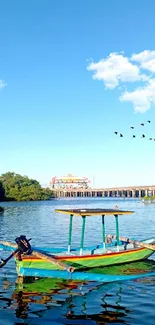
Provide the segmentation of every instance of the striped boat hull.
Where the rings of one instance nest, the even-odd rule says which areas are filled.
[[[144,248],[136,248],[138,249],[127,250],[129,251],[112,252],[104,254],[97,255],[69,256],[56,256],[56,260],[63,262],[68,265],[73,266],[78,270],[82,268],[89,268],[102,267],[121,264],[143,260],[151,256],[155,252],[151,250]],[[24,275],[24,269],[29,269],[29,273],[31,274],[31,268],[33,273],[33,269],[37,269],[39,274],[39,270],[63,270],[59,266],[53,263],[47,261],[43,259],[37,258],[34,256],[24,256],[21,261],[16,260],[16,267],[18,275]],[[22,269],[22,274],[20,273]]]

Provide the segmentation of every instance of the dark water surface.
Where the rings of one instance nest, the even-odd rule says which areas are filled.
[[[53,279],[39,279],[35,281],[28,279],[26,283],[19,283],[16,274],[14,262],[12,259],[4,268],[0,269],[0,325],[21,324],[29,324],[33,325],[46,324],[93,324],[140,324],[138,325],[150,324],[155,325],[155,277],[152,277],[118,283],[104,284],[95,282],[87,283],[78,283],[71,281],[65,281]],[[141,239],[153,236],[155,235],[155,204],[146,205],[142,204],[139,199],[111,199],[93,198],[91,199],[73,199],[55,200],[46,202],[6,203],[1,203],[5,208],[5,214],[0,216],[0,240],[9,240],[13,241],[18,235],[25,234],[29,239],[31,236],[33,245],[41,246],[67,246],[69,220],[68,216],[56,214],[54,209],[63,208],[113,208],[116,203],[120,209],[128,209],[136,211],[133,215],[120,216],[120,235]],[[101,242],[101,221],[99,216],[94,218],[87,218],[86,223],[86,228],[85,245],[92,245]],[[74,218],[73,223],[73,245],[77,246],[80,242],[81,218]],[[114,217],[106,217],[106,224],[107,233],[115,233],[115,222]],[[9,253],[0,251],[0,257],[6,257]],[[155,253],[150,259],[155,259]]]

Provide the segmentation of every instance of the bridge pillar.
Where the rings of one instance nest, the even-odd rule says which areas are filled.
[[[136,191],[134,190],[132,190],[132,197],[136,197]]]
[[[139,196],[141,199],[141,190],[139,190]]]
[[[148,196],[148,190],[145,190],[145,196]]]

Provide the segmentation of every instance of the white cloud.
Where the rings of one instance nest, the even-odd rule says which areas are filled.
[[[155,104],[155,79],[151,79],[144,87],[140,87],[131,92],[126,91],[120,96],[120,100],[124,102],[131,102],[134,106],[135,111],[137,112],[144,113],[148,110],[150,109],[152,104]]]
[[[140,73],[140,70],[138,66],[130,62],[129,59],[122,54],[116,53],[111,53],[106,59],[102,59],[96,63],[92,62],[88,65],[87,69],[90,71],[94,71],[93,79],[103,80],[106,88],[115,89],[113,88],[117,87],[120,82],[133,82],[143,80],[147,80],[146,76]]]
[[[127,57],[122,53],[110,53],[108,57],[102,59],[97,62],[90,62],[87,67],[87,70],[94,72],[93,79],[100,80],[104,82],[105,88],[113,89],[117,87],[118,85],[122,86],[122,84],[126,86],[127,90],[119,97],[120,101],[125,102],[130,102],[134,105],[134,110],[137,112],[143,113],[150,109],[152,105],[155,105],[155,51],[145,50],[139,53],[134,53],[131,57]],[[127,84],[136,82],[136,87],[133,91],[128,91]],[[144,75],[144,69],[147,72]],[[138,88],[137,86],[138,82]]]
[[[7,86],[6,82],[4,80],[0,80],[0,89],[5,88],[3,87]]]
[[[155,72],[155,51],[143,50],[145,51],[138,53],[140,54],[133,54],[131,57],[131,61],[134,61],[139,63],[141,68],[145,69],[151,72]]]

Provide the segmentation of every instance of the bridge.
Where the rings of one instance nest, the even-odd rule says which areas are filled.
[[[135,198],[141,198],[145,196],[151,195],[155,195],[155,185],[150,185],[146,186],[134,186],[124,187],[104,188],[100,188],[96,189],[92,188],[65,188],[53,189],[56,198],[57,197],[114,197]]]

